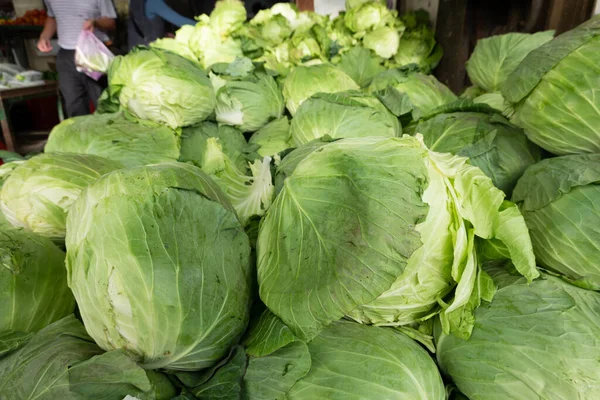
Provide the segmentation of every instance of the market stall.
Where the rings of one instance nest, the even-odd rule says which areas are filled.
[[[2,152],[0,172],[0,399],[147,400],[258,399],[593,400],[600,397],[600,19],[590,13],[567,29],[512,29],[483,37],[471,46],[439,30],[460,19],[457,30],[479,32],[466,14],[480,10],[477,5],[447,10],[448,2],[428,2],[428,12],[403,2],[352,0],[322,4],[316,0],[281,3],[257,10],[238,0],[218,0],[212,10],[167,36],[114,56],[91,31],[84,32],[97,47],[75,50],[74,61],[85,76],[106,76],[107,84],[94,113],[65,119],[53,128],[42,151],[25,154]],[[0,102],[56,92],[56,84],[48,83],[0,92]],[[460,61],[462,69],[446,79],[443,66]],[[2,111],[6,145],[17,147]],[[444,47],[452,37],[467,53]],[[8,80],[21,82],[32,73],[18,72]]]

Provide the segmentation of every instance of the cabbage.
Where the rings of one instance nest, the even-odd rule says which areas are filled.
[[[138,118],[165,124],[173,128],[191,125],[205,120],[214,110],[214,92],[209,79],[203,70],[196,64],[176,54],[159,49],[138,47],[134,49],[125,56],[116,57],[111,66],[108,73],[110,98],[114,101],[118,101],[122,107]]]
[[[293,70],[285,79],[283,85],[283,93],[288,111],[294,116],[301,103],[314,94],[319,93],[334,93],[347,90],[355,90],[359,89],[358,85],[346,74],[332,65],[326,64],[307,67],[299,67]]]
[[[248,164],[247,143],[242,133],[235,128],[225,125],[219,126],[212,122],[203,122],[199,124],[182,129],[181,142],[181,152],[179,161],[191,163],[199,167],[203,165],[206,155],[207,140],[210,138],[217,138],[222,147],[223,152],[234,164],[240,171],[245,171]]]
[[[373,50],[377,55],[385,59],[388,59],[392,57],[397,53],[400,39],[400,35],[394,27],[384,26],[378,28],[373,31],[366,34],[363,40],[363,44],[365,48]]]
[[[0,206],[6,218],[12,225],[25,228],[36,233],[61,243],[64,238],[66,230],[65,226],[67,213],[73,203],[85,188],[106,173],[123,167],[120,163],[92,155],[60,153],[38,155],[17,166],[6,180],[0,192]]]
[[[371,83],[374,77],[386,70],[381,64],[383,60],[367,49],[360,47],[354,47],[342,55],[341,54],[339,62],[338,68],[344,72],[354,80],[361,88],[368,87]]]
[[[92,154],[122,163],[126,167],[136,166],[164,162],[176,161],[179,156],[180,148],[180,141],[177,132],[165,126],[146,121],[134,120],[119,114],[98,114],[71,118],[54,127],[48,139],[45,149],[45,153],[65,153]]]
[[[400,115],[411,114],[413,119],[418,119],[422,116],[427,114],[440,106],[454,102],[457,98],[450,89],[438,81],[435,77],[408,70],[398,69],[391,69],[383,72],[374,77],[369,87],[369,92],[374,93],[384,90],[390,86],[398,92],[398,97],[392,99],[390,107],[401,107],[400,111],[395,114]]]
[[[451,377],[461,391],[471,400],[595,399],[600,397],[600,374],[596,364],[600,354],[600,328],[597,322],[600,316],[600,294],[572,286],[558,278],[547,274],[542,274],[542,278],[529,283],[525,279],[511,275],[500,266],[494,265],[486,269],[499,287],[493,301],[476,310],[476,325],[470,340],[464,340],[442,333],[436,328],[437,360],[442,370]]]
[[[84,326],[74,316],[70,315],[50,325],[34,335],[18,342],[16,348],[11,348],[7,357],[0,359],[0,398],[53,400],[58,399],[70,400],[91,399],[119,400],[129,398],[169,400],[177,393],[166,376],[154,371],[145,371],[119,350],[105,353],[87,336]],[[0,346],[10,341],[15,342],[16,335],[4,333]]]
[[[566,156],[544,160],[528,168],[518,183],[513,194],[513,200],[519,205],[529,229],[537,262],[541,266],[562,274],[578,285],[600,291],[600,215],[599,211],[600,199],[600,154]]]
[[[508,78],[503,88],[502,93],[515,109],[510,121],[524,129],[530,140],[552,153],[559,155],[600,152],[600,98],[597,94],[597,89],[600,85],[600,66],[598,49],[600,45],[600,17],[596,16],[576,29],[563,34],[529,53]]]
[[[440,45],[435,41],[435,31],[427,25],[423,25],[416,28],[405,31],[401,36],[397,51],[393,59],[393,65],[400,67],[415,66],[424,73],[430,73],[439,63],[443,55],[443,51]]]
[[[150,47],[164,50],[169,51],[196,63],[200,62],[199,61],[195,54],[192,51],[187,44],[173,38],[160,38],[151,43],[150,42]]]
[[[239,28],[246,20],[246,10],[243,2],[238,0],[220,0],[215,2],[215,6],[210,15],[210,25],[221,35],[229,35]]]
[[[525,232],[514,232],[507,238],[504,227],[523,220],[515,206],[503,200],[504,196],[480,170],[469,165],[465,158],[429,151],[415,138],[369,138],[345,139],[322,145],[310,143],[307,150],[300,148],[286,157],[279,167],[287,176],[280,191],[262,223],[257,243],[258,279],[261,300],[301,339],[309,340],[315,337],[328,325],[346,315],[362,323],[398,326],[419,322],[441,312],[445,330],[467,338],[473,325],[472,312],[482,300],[490,301],[494,289],[489,278],[478,266],[475,238],[501,240],[508,246],[519,271],[529,279],[537,277],[531,244]],[[511,239],[521,237],[517,243]]]
[[[51,323],[72,313],[75,306],[75,301],[67,285],[66,274],[64,267],[64,253],[48,239],[19,228],[7,227],[1,227],[0,235],[0,331],[10,330],[28,332],[38,331]]]
[[[290,124],[288,118],[285,116],[271,122],[253,134],[249,140],[249,145],[258,145],[257,153],[262,157],[273,156],[294,146],[290,132]]]
[[[546,31],[533,34],[515,33],[493,36],[478,41],[473,52],[466,65],[468,76],[472,83],[487,92],[493,92],[501,90],[503,85],[507,78],[517,67],[524,58],[532,51],[553,39],[554,31]]]
[[[228,353],[245,329],[249,315],[251,276],[249,260],[250,250],[248,238],[224,194],[212,180],[196,167],[181,163],[170,163],[121,170],[108,174],[87,189],[71,208],[67,223],[67,260],[68,282],[75,296],[88,333],[104,350],[121,349],[146,369],[197,370],[211,366]]]
[[[285,107],[284,100],[278,85],[272,77],[262,72],[256,72],[232,79],[226,82],[217,92],[215,112],[217,123],[234,126],[245,132],[255,132],[270,121],[281,117]]]
[[[344,138],[374,136],[392,137],[397,136],[401,133],[401,127],[397,118],[387,110],[383,104],[375,97],[356,91],[349,91],[334,94],[320,93],[314,95],[301,104],[291,122],[291,135],[294,143],[298,146],[327,135],[332,138]]]
[[[311,400],[319,398],[337,400],[399,398],[444,400],[445,396],[444,386],[436,365],[424,349],[404,335],[392,329],[365,326],[346,321],[335,322],[307,344],[297,339],[282,322],[269,311],[265,311],[255,321],[247,336],[244,349],[237,347],[224,365],[215,371],[209,380],[191,388],[191,392],[198,398],[221,398],[225,393],[232,395],[227,398]]]
[[[234,61],[237,57],[241,57],[243,53],[241,42],[237,39],[231,36],[222,36],[216,28],[210,25],[210,23],[206,18],[201,20],[192,30],[188,28],[180,34],[176,34],[176,39],[180,40],[188,45],[200,62],[203,68],[208,69],[213,65],[219,63],[229,63]]]
[[[479,168],[492,179],[494,185],[506,193],[509,198],[517,181],[528,167],[540,161],[541,157],[539,148],[528,140],[523,131],[511,124],[504,118],[488,107],[476,105],[464,101],[460,101],[441,108],[439,114],[422,120],[410,127],[410,131],[423,134],[424,142],[431,150],[439,152],[447,152],[470,158],[471,164]]]
[[[395,19],[395,13],[387,8],[386,4],[378,1],[371,2],[365,2],[349,9],[347,11],[344,17],[346,27],[356,34],[363,35],[366,31],[371,31],[377,28],[388,25],[393,23]]]

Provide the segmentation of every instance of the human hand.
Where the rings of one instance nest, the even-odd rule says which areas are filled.
[[[42,52],[46,53],[51,51],[53,48],[51,44],[50,40],[46,39],[47,38],[40,37],[37,44],[37,48]]]
[[[84,22],[82,29],[85,30],[93,32],[95,27],[95,22],[93,19],[89,19]]]

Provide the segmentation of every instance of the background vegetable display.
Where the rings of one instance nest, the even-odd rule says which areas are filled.
[[[210,15],[201,15],[169,37],[117,57],[108,72],[109,84],[95,114],[66,120],[54,129],[42,154],[0,153],[0,305],[0,399],[214,400],[347,399],[483,400],[494,399],[595,400],[600,397],[599,342],[600,151],[594,150],[599,89],[597,18],[554,39],[553,32],[507,34],[480,40],[466,66],[472,85],[459,96],[430,74],[443,54],[424,11],[400,14],[379,0],[350,0],[336,17],[298,10],[293,3],[279,3],[247,20],[245,4],[238,0],[219,0]]]
[[[600,154],[565,156],[544,160],[528,168],[518,183],[513,194],[513,200],[518,203],[529,229],[537,261],[539,265],[562,274],[578,285],[596,290],[600,290],[600,211]]]
[[[573,286],[554,276],[543,274],[542,278],[529,283],[523,278],[509,274],[502,266],[494,265],[486,269],[499,287],[493,302],[483,305],[476,312],[476,325],[468,342],[436,330],[437,359],[442,370],[450,376],[460,389],[469,399],[478,400],[511,399],[522,400],[536,398],[559,399],[594,399],[600,395],[600,382],[597,363],[600,333],[597,321],[600,310],[600,294]]]

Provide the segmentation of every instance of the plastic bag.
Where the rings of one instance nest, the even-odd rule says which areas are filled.
[[[75,51],[75,62],[77,70],[96,80],[100,79],[106,72],[114,56],[114,54],[105,46],[103,42],[98,39],[93,32],[84,29],[79,36]]]

